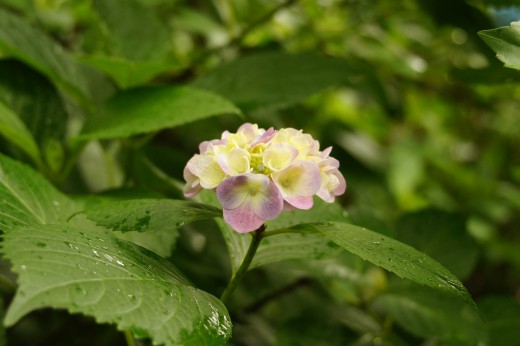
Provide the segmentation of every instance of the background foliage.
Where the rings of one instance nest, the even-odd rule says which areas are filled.
[[[518,345],[520,322],[520,74],[520,30],[509,22],[520,20],[519,2],[512,0],[401,1],[313,0],[193,1],[171,0],[0,0],[0,229],[4,231],[1,285],[8,329],[0,331],[1,345],[124,345],[126,340],[113,323],[139,337],[143,346],[151,336],[157,343],[222,344],[233,328],[232,345]],[[298,127],[320,139],[323,149],[330,144],[350,187],[337,206],[318,204],[311,213],[288,213],[268,226],[280,230],[307,222],[332,221],[300,234],[283,234],[264,239],[246,280],[238,287],[227,309],[216,299],[243,258],[248,240],[229,230],[210,206],[156,198],[181,199],[182,169],[201,141],[219,137],[224,129],[233,131],[246,120],[263,127]],[[392,237],[435,259],[463,282],[476,304],[433,288],[438,282],[426,275],[414,280],[430,286],[420,286],[361,260],[365,259],[412,280],[423,266],[396,242],[400,263],[392,262],[391,246],[379,251],[381,241],[393,243]],[[438,284],[464,292],[448,274]],[[212,205],[215,197],[204,193],[197,201]],[[178,312],[160,309],[180,301]],[[376,234],[343,222],[369,228]],[[338,251],[343,246],[353,253]]]

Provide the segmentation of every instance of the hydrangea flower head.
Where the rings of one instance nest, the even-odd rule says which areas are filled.
[[[255,124],[245,123],[234,133],[224,132],[221,138],[201,143],[199,147],[199,154],[195,154],[188,162],[184,170],[185,183],[184,192],[185,197],[193,197],[202,189],[214,189],[223,208],[224,220],[236,231],[242,233],[256,230],[267,220],[275,219],[283,210],[302,209],[310,209],[313,205],[313,196],[316,195],[325,201],[331,203],[346,190],[346,182],[339,170],[339,161],[329,156],[332,147],[319,151],[319,143],[309,135],[292,128],[284,128],[277,131],[272,128],[267,130],[260,128]]]

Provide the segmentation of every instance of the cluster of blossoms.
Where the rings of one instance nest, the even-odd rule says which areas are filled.
[[[184,177],[187,182],[184,189],[184,195],[189,198],[195,195],[202,189],[216,189],[217,196],[223,208],[224,220],[235,230],[242,233],[256,230],[267,220],[275,219],[283,210],[302,209],[310,209],[313,205],[313,196],[316,195],[329,203],[334,201],[335,197],[344,193],[346,189],[346,182],[339,170],[339,161],[329,156],[332,147],[319,151],[319,142],[309,135],[292,128],[284,128],[277,131],[272,128],[265,130],[260,128],[255,124],[246,123],[240,127],[236,133],[224,132],[220,139],[202,142],[199,147],[200,153],[193,156],[188,162],[184,170]]]

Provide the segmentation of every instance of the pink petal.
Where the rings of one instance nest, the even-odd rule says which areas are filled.
[[[264,133],[258,140],[251,144],[251,146],[252,148],[261,143],[267,143],[276,135],[277,131],[272,127],[267,130]]]
[[[261,218],[265,220],[270,220],[274,219],[279,216],[283,208],[283,197],[282,195],[274,183],[270,181],[268,177],[264,176],[266,179],[266,184],[263,196],[256,196],[251,199],[252,208],[256,215]]]
[[[307,210],[313,207],[313,197],[311,196],[307,197],[299,196],[287,196],[286,198],[285,196],[285,201],[291,205],[299,209]]]
[[[248,196],[247,186],[248,178],[247,174],[243,174],[227,178],[219,184],[216,190],[217,196],[223,208],[228,209],[235,209],[239,207],[243,204],[245,200]]]
[[[336,170],[336,171],[332,173],[337,177],[340,183],[338,187],[333,191],[334,195],[337,196],[341,195],[344,193],[345,193],[347,185],[345,179],[339,170]]]
[[[264,222],[264,220],[256,215],[253,210],[247,207],[242,207],[235,209],[224,209],[223,212],[224,220],[236,231],[240,233],[244,233],[253,231],[259,228]]]

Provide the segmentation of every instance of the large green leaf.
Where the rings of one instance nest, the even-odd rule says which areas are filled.
[[[53,41],[41,31],[31,26],[26,22],[22,20],[15,15],[4,10],[0,9],[0,48],[10,55],[22,61],[50,78],[50,79],[75,96],[82,98],[90,93],[84,77],[85,72],[82,67],[69,58],[67,54]]]
[[[191,222],[221,216],[222,212],[218,209],[207,205],[181,200],[159,199],[137,199],[132,200],[102,203],[95,208],[85,210],[85,212],[88,218],[94,221],[99,225],[116,230],[124,232],[133,231],[172,231],[185,224]]]
[[[0,229],[7,231],[17,226],[35,224],[58,223],[64,223],[74,212],[78,211],[78,206],[57,190],[46,180],[39,174],[27,166],[0,154]]]
[[[122,137],[151,132],[180,125],[213,116],[225,114],[240,114],[239,110],[230,102],[212,93],[192,88],[163,86],[135,89],[119,93],[107,103],[99,116],[90,118],[86,124],[80,139],[98,139]]]
[[[419,212],[408,214],[401,218],[398,222],[396,228],[398,239],[408,244],[432,257],[448,269],[459,278],[464,279],[469,274],[476,264],[478,252],[478,247],[472,238],[466,231],[466,219],[464,216],[435,210],[424,210]]]
[[[3,244],[3,253],[13,264],[13,270],[19,274],[19,288],[5,318],[5,325],[11,326],[29,312],[45,307],[64,308],[73,313],[81,313],[94,317],[99,323],[115,323],[120,330],[131,330],[142,336],[150,336],[155,344],[178,345],[222,345],[230,335],[231,323],[225,307],[218,299],[203,291],[196,289],[171,263],[144,249],[99,230],[86,230],[64,225],[39,225],[17,229],[6,233]]]
[[[109,40],[114,49],[114,54],[133,60],[155,60],[163,58],[165,53],[171,48],[168,32],[165,26],[155,17],[153,12],[136,0],[113,0],[109,1],[101,0],[94,0],[93,5],[96,10],[110,32]]]
[[[351,224],[336,222],[327,222],[297,226],[299,231],[307,231],[320,233],[340,246],[364,259],[384,268],[400,276],[424,285],[439,289],[461,297],[468,301],[473,302],[471,297],[464,286],[456,277],[440,264],[426,255],[403,243],[375,232]]]
[[[439,339],[450,345],[476,345],[485,342],[486,336],[484,325],[482,321],[474,307],[457,298],[429,288],[412,285],[409,287],[399,287],[383,294],[376,299],[375,303],[379,310],[383,310],[403,328],[414,335],[426,338],[434,338]]]
[[[0,100],[0,134],[16,146],[25,152],[34,162],[39,163],[40,161],[40,153],[37,145],[33,137],[21,119],[8,107]]]
[[[497,53],[497,58],[503,62],[504,62],[505,66],[516,69],[520,69],[520,22],[512,22],[509,27],[502,27],[494,29],[480,31],[478,33],[483,40]]]
[[[196,80],[193,85],[218,93],[235,103],[245,112],[283,108],[310,96],[328,87],[342,83],[347,82],[351,72],[347,63],[340,59],[310,54],[291,55],[278,53],[262,53],[239,59],[217,68],[203,75]]]
[[[109,75],[117,84],[120,88],[125,89],[143,84],[161,73],[174,71],[179,69],[180,65],[169,63],[150,61],[132,61],[117,57],[97,56],[85,56],[80,58],[81,61]]]

